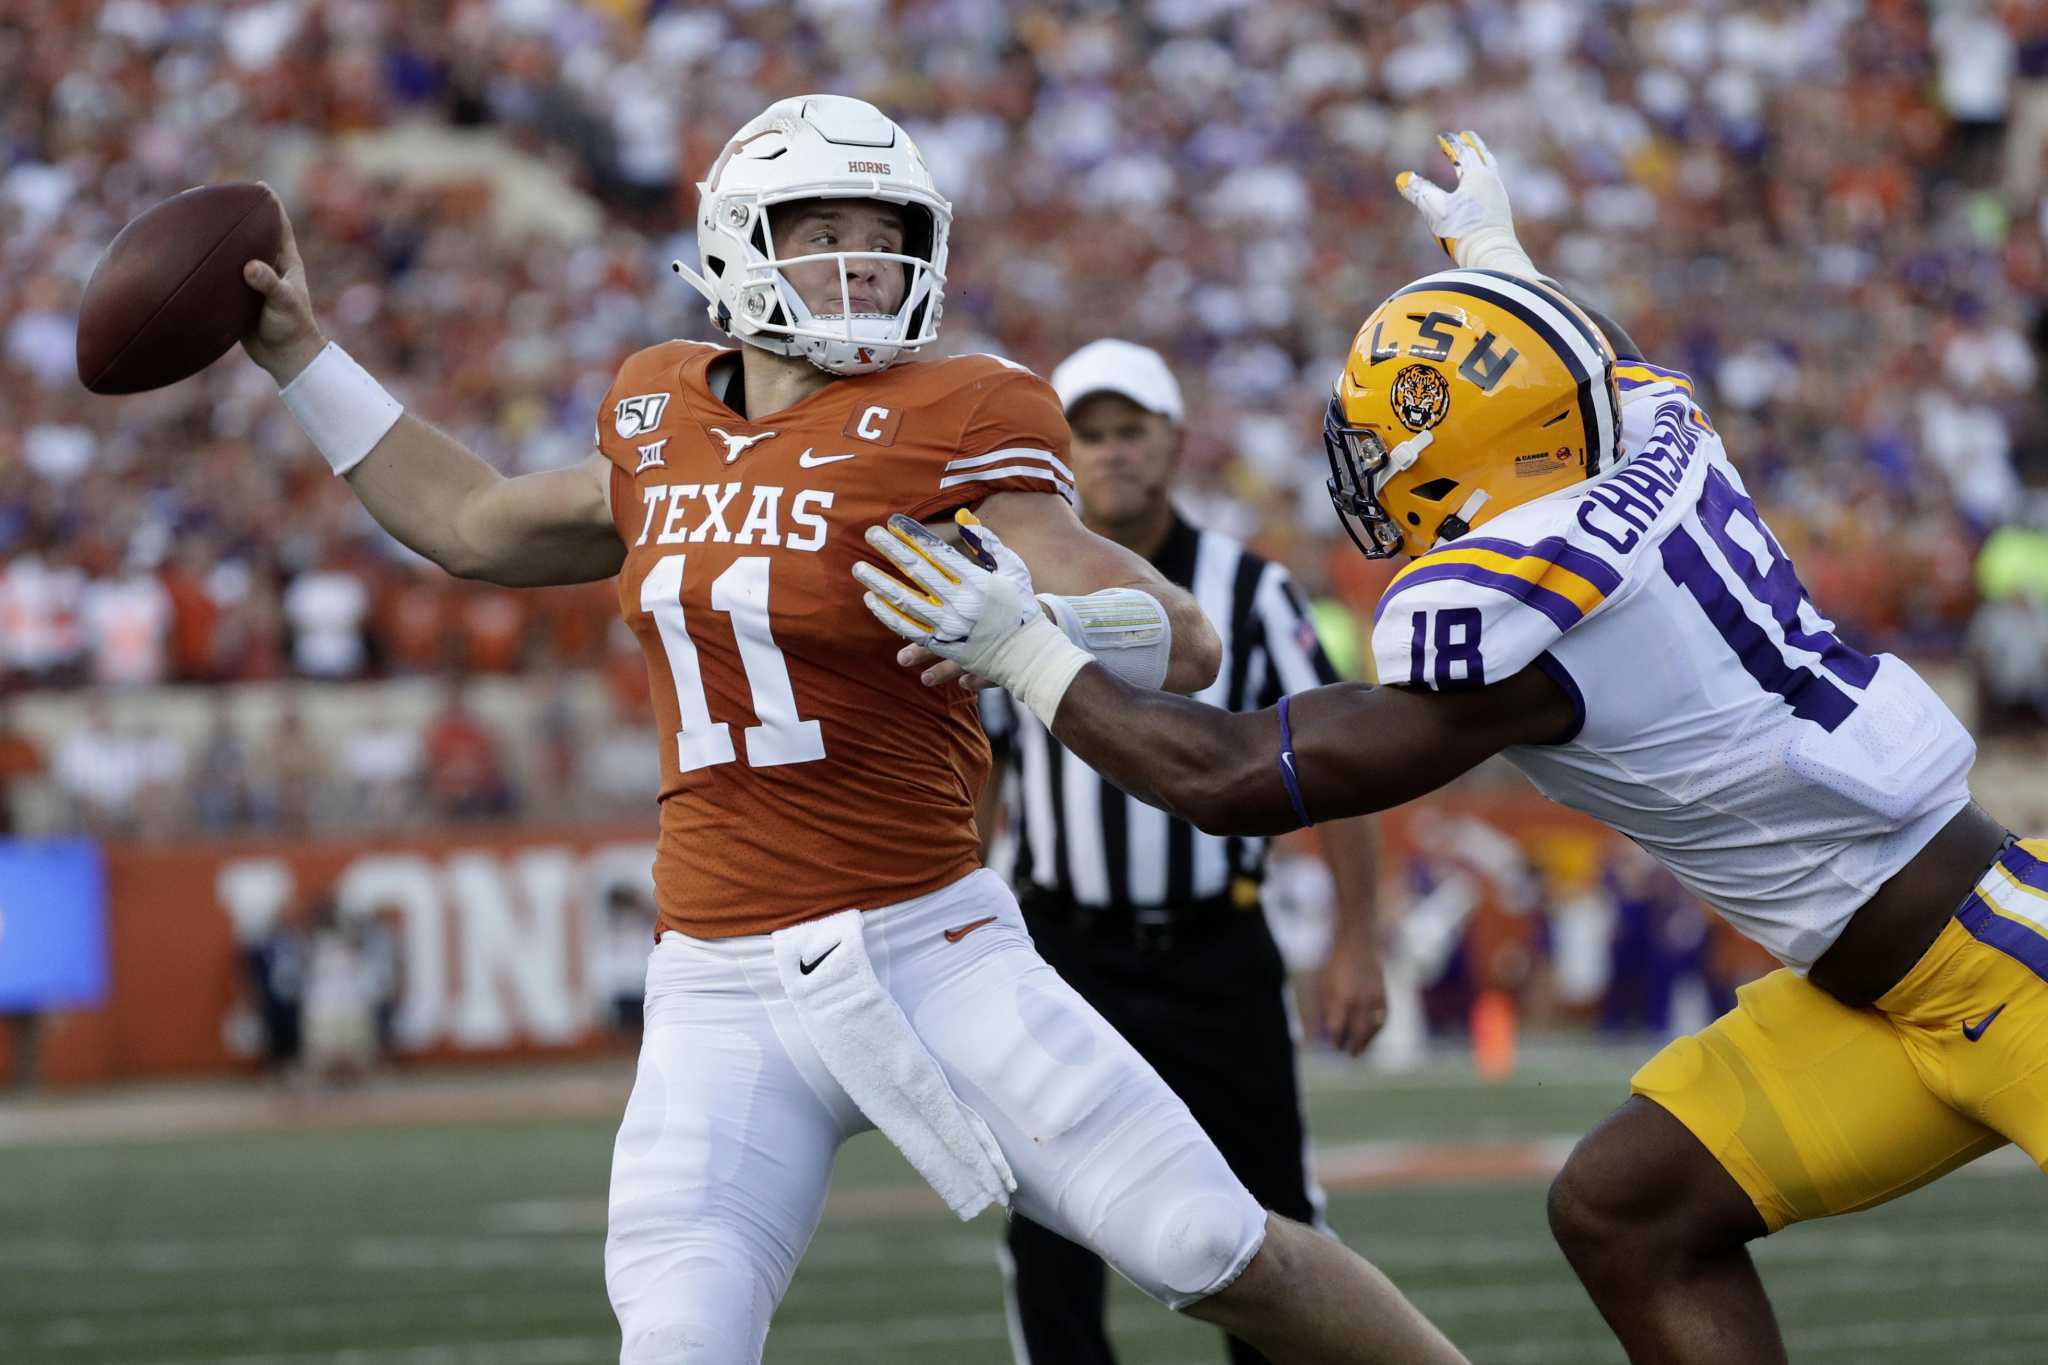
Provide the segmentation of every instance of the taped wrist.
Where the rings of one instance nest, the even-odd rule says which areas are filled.
[[[404,407],[338,345],[330,341],[301,373],[281,389],[281,397],[294,418],[336,475],[345,475],[367,456],[403,415]]]
[[[1074,598],[1045,593],[1037,595],[1069,640],[1085,650],[1117,677],[1138,687],[1156,689],[1164,685],[1168,670],[1171,647],[1171,622],[1159,599],[1140,589],[1119,586]]]
[[[969,664],[970,670],[1002,684],[1050,730],[1062,698],[1076,675],[1095,659],[1086,650],[1074,644],[1058,626],[1040,614],[989,652],[988,659]]]
[[[1465,268],[1493,270],[1534,281],[1542,278],[1531,259],[1511,230],[1488,229],[1477,232],[1459,240],[1456,255],[1457,264]]]

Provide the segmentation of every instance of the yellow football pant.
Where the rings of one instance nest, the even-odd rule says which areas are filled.
[[[1736,1007],[1704,1031],[1671,1043],[1634,1076],[1631,1089],[1664,1107],[1688,1127],[1748,1193],[1772,1232],[1794,1222],[1867,1208],[1902,1195],[2011,1140],[2048,1170],[2048,839],[2008,845],[1918,964],[1872,1008],[1850,1009],[1789,970],[1779,970],[1739,990]]]

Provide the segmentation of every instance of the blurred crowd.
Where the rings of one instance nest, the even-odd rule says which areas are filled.
[[[31,687],[593,669],[640,673],[610,587],[515,592],[450,580],[383,537],[290,425],[265,376],[236,353],[187,383],[121,400],[86,396],[73,370],[74,311],[99,251],[129,217],[193,183],[263,177],[286,197],[326,327],[412,407],[511,473],[580,459],[615,363],[660,338],[714,334],[667,261],[693,258],[694,185],[732,130],[772,98],[813,88],[874,99],[912,130],[956,215],[944,341],[1050,369],[1072,346],[1110,332],[1158,346],[1179,369],[1190,398],[1185,503],[1284,559],[1338,615],[1368,613],[1387,571],[1352,554],[1323,503],[1318,414],[1356,322],[1388,290],[1442,259],[1390,186],[1398,169],[1438,175],[1437,128],[1480,128],[1502,160],[1534,259],[1621,319],[1654,360],[1689,372],[1807,584],[1861,646],[1962,651],[1980,602],[2013,618],[1977,634],[2048,636],[2048,572],[1991,577],[1978,564],[1987,536],[2048,528],[2048,409],[2041,397],[2048,278],[2048,7],[2028,0],[1465,0],[1446,2],[851,0],[685,4],[651,0],[220,0],[22,0],[0,23],[0,433],[0,685]]]
[[[1434,1035],[1483,1032],[1489,1008],[1542,1027],[1577,1022],[1609,1035],[1640,1033],[1663,1037],[1690,1031],[1733,1007],[1736,988],[1776,965],[1765,952],[1700,905],[1665,868],[1631,843],[1578,829],[1545,829],[1540,822],[1496,821],[1466,813],[1434,809],[1419,817],[1398,866],[1406,891],[1388,943],[1394,978],[1414,989],[1422,1031]]]
[[[289,836],[377,833],[482,821],[521,820],[531,823],[650,818],[659,781],[659,749],[651,740],[644,673],[635,659],[633,669],[572,687],[562,675],[538,674],[483,706],[459,671],[398,694],[390,683],[301,695],[293,684],[258,708],[229,688],[209,689],[205,709],[185,724],[148,706],[114,706],[109,689],[86,689],[65,721],[37,736],[21,717],[22,704],[0,696],[0,835],[70,833],[160,841],[186,834]]]

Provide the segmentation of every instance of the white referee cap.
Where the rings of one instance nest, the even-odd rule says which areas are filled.
[[[1104,392],[1120,395],[1141,408],[1181,423],[1185,415],[1181,389],[1162,357],[1152,349],[1121,339],[1102,339],[1089,343],[1070,355],[1053,370],[1049,381],[1068,414],[1085,398]]]

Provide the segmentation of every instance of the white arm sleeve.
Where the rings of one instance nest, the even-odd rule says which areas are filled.
[[[1067,636],[1116,676],[1140,688],[1159,689],[1167,677],[1171,648],[1171,623],[1163,606],[1154,596],[1140,589],[1119,586],[1075,598],[1040,592],[1038,598]]]

